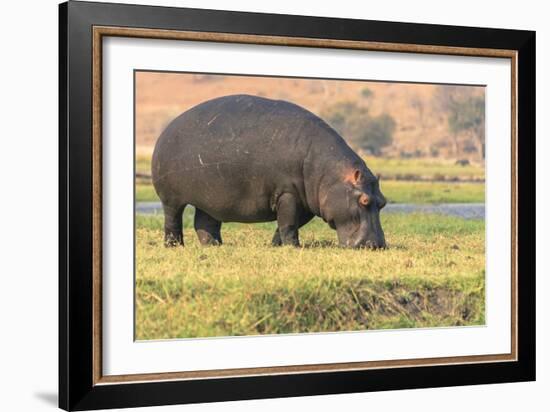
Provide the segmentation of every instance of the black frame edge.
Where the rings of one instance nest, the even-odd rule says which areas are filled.
[[[385,43],[402,43],[465,47],[477,48],[476,43],[484,43],[486,48],[519,50],[533,32],[526,30],[458,26],[434,24],[383,21],[296,15],[189,8],[113,3],[102,3],[70,0],[68,6],[84,19],[98,25],[176,30],[252,34],[312,38],[332,38],[344,40],[364,40]],[[464,36],[465,31],[476,34],[474,36]],[[368,31],[368,40],[364,35]]]
[[[535,155],[535,33],[531,31],[475,28],[266,14],[70,1],[59,6],[59,406],[66,410],[81,410],[299,396],[526,381],[535,380]],[[94,24],[119,26],[313,37],[508,49],[518,50],[518,158],[524,160],[518,162],[518,227],[521,252],[518,256],[519,349],[517,362],[438,366],[342,372],[231,378],[204,380],[102,385],[94,386],[92,380],[92,225],[91,114],[92,100],[91,51],[92,28]]]
[[[518,160],[518,218],[517,222],[518,232],[518,330],[518,359],[527,380],[536,380],[536,250],[535,246],[536,226],[536,158],[535,154],[536,144],[536,32],[531,32],[518,50],[517,61],[518,73],[517,88]]]
[[[87,12],[79,2],[70,1],[60,6],[66,17],[66,39],[63,46],[66,57],[65,77],[62,92],[64,92],[66,121],[60,129],[60,134],[64,139],[63,168],[67,177],[61,184],[65,192],[64,216],[60,217],[64,225],[65,232],[59,235],[64,238],[65,255],[64,272],[59,275],[64,284],[60,287],[61,311],[65,317],[63,326],[66,334],[65,351],[66,363],[61,372],[65,374],[64,380],[66,394],[62,408],[68,410],[76,410],[88,394],[94,393],[93,378],[93,348],[92,329],[93,325],[92,264],[93,259],[92,216],[92,48],[92,25]],[[107,12],[102,3],[94,3],[93,8]]]
[[[59,221],[58,238],[59,293],[58,332],[58,406],[63,409],[68,410],[69,406],[69,390],[68,385],[69,377],[67,372],[68,362],[67,356],[68,350],[67,340],[68,336],[67,308],[66,303],[68,298],[66,285],[68,280],[67,265],[67,245],[68,239],[66,238],[67,196],[67,146],[67,109],[68,105],[67,96],[67,87],[68,81],[67,76],[68,58],[67,54],[68,32],[68,10],[67,3],[61,3],[58,8],[59,30],[58,47],[59,69],[59,87],[58,102],[59,106],[58,123],[59,132],[58,143],[58,196],[59,206],[58,217]]]

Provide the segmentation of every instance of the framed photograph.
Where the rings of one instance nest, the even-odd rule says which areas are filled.
[[[61,409],[80,410],[535,380],[535,32],[525,31],[81,2],[60,4],[60,151],[59,400]]]

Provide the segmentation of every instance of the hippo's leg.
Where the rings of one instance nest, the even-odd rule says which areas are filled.
[[[299,246],[299,240],[298,229],[300,226],[300,218],[302,211],[293,195],[289,193],[284,193],[277,199],[277,211],[278,235],[280,240],[280,244],[287,245]],[[273,244],[277,244],[276,234],[272,242]]]
[[[222,245],[221,230],[221,222],[215,219],[209,215],[205,212],[197,208],[195,212],[194,227],[197,234],[199,240],[202,245]]]
[[[182,218],[183,212],[186,205],[174,207],[164,204],[163,204],[165,223],[165,238],[164,243],[166,247],[174,247],[180,245],[184,245],[183,237],[183,233]]]
[[[298,229],[300,228],[312,220],[314,216],[315,215],[309,212],[303,212],[299,217],[298,225]],[[272,246],[281,246],[282,244],[281,236],[280,235],[279,228],[277,228],[272,239]]]
[[[272,239],[272,246],[281,246],[282,244],[282,242],[280,236],[279,229],[277,228]]]

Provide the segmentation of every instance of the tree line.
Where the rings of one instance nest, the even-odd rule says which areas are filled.
[[[438,112],[442,112],[446,123],[448,133],[438,142],[438,146],[448,146],[452,154],[457,158],[466,154],[474,154],[480,159],[485,159],[485,96],[472,92],[472,88],[460,86],[440,86],[436,89],[431,103]],[[375,104],[375,95],[369,88],[364,88],[361,92],[361,96],[367,100],[366,104],[361,104],[357,101],[348,101],[338,102],[324,108],[320,113],[322,118],[344,137],[355,150],[369,155],[380,156],[384,153],[385,149],[390,147],[394,141],[394,135],[397,125],[395,119],[389,114],[385,113],[375,116],[370,113],[368,108],[370,104]],[[412,97],[409,103],[418,114],[419,127],[424,128],[425,104],[422,100]],[[428,155],[438,156],[438,147],[433,147]],[[415,155],[425,155],[419,149]]]

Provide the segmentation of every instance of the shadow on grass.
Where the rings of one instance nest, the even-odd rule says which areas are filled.
[[[341,247],[336,241],[330,240],[316,240],[312,241],[308,241],[304,242],[302,247],[306,249],[325,248],[339,248],[346,249],[345,247]],[[400,250],[407,250],[409,249],[406,245],[402,244],[389,244],[383,249],[377,249],[376,252],[382,252],[389,249]],[[366,248],[359,248],[361,249],[373,251],[372,249]]]
[[[339,246],[335,241],[331,240],[316,240],[312,241],[307,241],[303,243],[303,248],[307,249],[322,248],[338,248]]]
[[[410,248],[403,244],[388,244],[387,247],[387,249],[402,250],[407,250]]]

